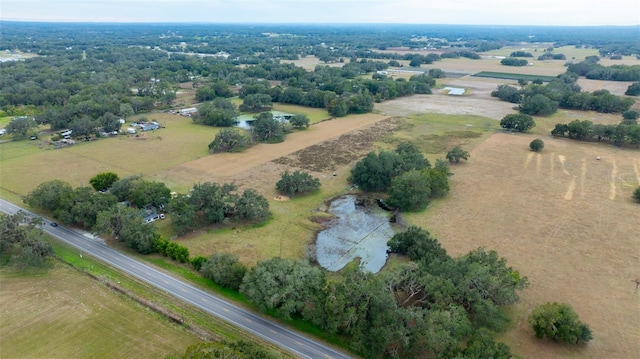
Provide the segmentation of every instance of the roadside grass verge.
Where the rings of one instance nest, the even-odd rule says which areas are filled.
[[[293,356],[274,345],[262,339],[249,334],[227,322],[178,300],[170,295],[117,270],[113,269],[86,255],[80,256],[80,251],[56,241],[52,241],[56,255],[60,260],[77,270],[99,280],[108,287],[117,288],[119,292],[135,296],[137,302],[147,302],[163,311],[173,320],[185,323],[180,328],[185,331],[190,330],[192,335],[201,339],[220,341],[234,341],[243,340],[256,342],[278,353],[281,358],[292,358]],[[207,289],[232,300],[239,298],[239,293],[234,296],[204,278],[198,276],[183,267],[159,258],[151,256],[135,256],[141,259],[185,279],[196,286]],[[194,340],[191,344],[198,341]]]
[[[73,269],[54,260],[51,265],[43,269],[12,270],[8,268],[0,270],[0,280],[2,287],[0,294],[0,305],[3,309],[0,322],[1,352],[3,358],[114,358],[118,357],[155,358],[181,354],[188,346],[199,342],[198,337],[164,317]]]
[[[555,78],[554,76],[537,75],[527,74],[508,73],[502,72],[481,71],[472,75],[474,77],[496,78],[500,79],[515,80],[522,80],[531,81],[539,79],[543,81],[548,82]]]

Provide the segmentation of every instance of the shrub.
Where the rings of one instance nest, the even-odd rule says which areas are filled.
[[[313,192],[319,189],[321,185],[319,179],[311,176],[309,173],[298,171],[294,171],[293,173],[289,173],[289,171],[286,171],[281,174],[281,179],[276,184],[276,189],[281,192],[287,194],[289,197],[293,197],[296,193],[308,193]]]
[[[546,337],[554,341],[566,343],[573,345],[586,343],[593,338],[590,328],[579,320],[578,315],[575,313],[570,305],[563,303],[546,303],[534,309],[528,319],[534,331],[537,338],[541,338]]]
[[[640,203],[640,186],[639,187],[638,186],[634,192],[633,197],[633,198],[636,202]]]
[[[544,142],[540,139],[534,139],[529,145],[529,146],[532,151],[539,152],[543,150],[544,146]]]
[[[201,271],[205,277],[210,279],[220,285],[237,291],[248,269],[241,263],[236,255],[227,253],[216,253],[209,257],[204,263],[201,268]]]
[[[211,153],[226,152],[238,152],[243,150],[249,144],[249,139],[245,136],[237,131],[233,129],[227,128],[229,129],[222,129],[215,137],[213,141],[209,144],[208,148]]]
[[[632,96],[636,96],[640,95],[640,82],[635,82],[628,86],[627,91],[626,89],[625,95]]]
[[[470,156],[469,152],[465,151],[461,148],[457,146],[447,153],[446,158],[451,163],[457,163],[462,159],[467,160]]]
[[[534,120],[532,116],[525,114],[520,113],[516,114],[509,114],[500,120],[500,125],[502,128],[517,132],[523,132],[527,131],[532,128],[536,125]]]

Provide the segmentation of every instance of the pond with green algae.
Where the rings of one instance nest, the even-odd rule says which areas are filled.
[[[391,213],[380,208],[374,199],[352,195],[346,195],[333,200],[329,206],[327,211],[336,217],[325,224],[327,228],[319,232],[316,239],[315,253],[317,262],[324,268],[330,271],[338,271],[357,258],[360,258],[360,265],[363,270],[374,273],[380,271],[385,264],[387,258],[388,240],[395,234],[390,221]]]

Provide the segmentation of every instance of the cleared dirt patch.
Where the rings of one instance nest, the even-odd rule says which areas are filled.
[[[616,95],[623,96],[628,87],[632,82],[611,81],[597,80],[592,80],[584,78],[579,78],[578,83],[583,91],[591,92],[604,89]]]
[[[631,201],[631,191],[640,184],[640,153],[636,150],[622,150],[611,146],[544,137],[545,149],[539,154],[528,151],[528,144],[536,136],[496,133],[473,150],[469,162],[451,167],[453,171],[451,195],[447,198],[436,202],[424,213],[408,215],[408,222],[428,228],[453,256],[460,255],[480,246],[495,250],[524,275],[529,277],[531,286],[521,294],[522,303],[514,307],[514,327],[504,337],[515,353],[527,358],[636,358],[640,348],[638,296],[632,280],[640,276],[639,227],[638,205]],[[533,307],[551,301],[569,302],[593,331],[594,340],[583,348],[573,349],[536,339],[525,320]]]
[[[289,134],[284,142],[276,144],[258,144],[241,153],[225,153],[207,156],[196,160],[181,164],[173,168],[151,175],[157,178],[166,179],[171,182],[184,184],[188,183],[212,181],[221,183],[231,180],[238,180],[244,182],[239,175],[250,170],[307,147],[371,125],[388,118],[388,116],[373,114],[353,116],[322,122],[312,126],[306,130]]]
[[[319,172],[329,172],[334,171],[338,168],[349,164],[353,161],[360,158],[370,151],[373,144],[389,136],[398,127],[399,118],[390,118],[383,121],[378,122],[364,129],[358,130],[342,135],[337,138],[326,141],[310,146],[286,156],[275,159],[273,162],[310,171]]]
[[[458,115],[473,115],[487,117],[498,121],[507,114],[515,112],[513,104],[489,97],[490,93],[496,89],[499,84],[506,83],[511,83],[514,81],[464,77],[457,79],[446,79],[442,81],[443,85],[469,89],[469,95],[457,96],[448,95],[438,89],[433,89],[433,95],[416,95],[376,104],[375,109],[382,113],[404,116],[419,113],[438,113]]]

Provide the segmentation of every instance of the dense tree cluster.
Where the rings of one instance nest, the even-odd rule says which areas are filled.
[[[628,86],[628,87],[626,91],[625,90],[625,95],[632,96],[639,96],[640,94],[640,82],[635,82]]]
[[[236,255],[225,253],[216,253],[207,258],[201,267],[200,270],[203,276],[210,279],[217,284],[234,290],[238,290],[247,271],[247,267],[242,264]]]
[[[119,176],[115,173],[111,172],[104,172],[98,174],[91,178],[89,182],[96,191],[103,191],[109,189],[113,184],[119,180]]]
[[[508,66],[518,66],[516,67],[524,66],[528,65],[528,60],[525,59],[521,59],[513,57],[508,57],[503,59],[499,62],[503,65]]]
[[[0,265],[13,265],[17,267],[34,266],[39,266],[44,264],[49,256],[53,255],[53,250],[49,242],[45,239],[45,235],[41,228],[42,222],[39,218],[32,217],[24,212],[20,211],[12,215],[0,215]]]
[[[508,56],[511,57],[521,57],[532,58],[533,56],[534,55],[530,53],[525,51],[514,51]]]
[[[277,359],[278,357],[273,353],[265,349],[257,343],[241,341],[229,343],[225,342],[204,342],[189,346],[183,355],[178,358],[183,359],[215,359],[219,358],[230,359]]]
[[[539,61],[550,60],[566,60],[566,56],[563,54],[559,53],[545,52],[537,58]]]
[[[286,134],[288,131],[288,124],[275,118],[271,112],[262,112],[255,116],[255,119],[252,123],[252,127],[253,139],[257,141],[271,143],[276,143],[284,141]]]
[[[291,174],[288,170],[281,173],[281,179],[276,184],[276,189],[290,197],[292,197],[298,193],[309,193],[317,191],[321,185],[319,179],[312,176],[309,173],[300,171],[295,171]]]
[[[640,81],[640,65],[612,65],[606,67],[597,63],[594,59],[581,62],[568,64],[567,72],[572,72],[580,76],[584,76],[589,79],[607,80],[616,81]]]
[[[509,114],[502,118],[500,122],[500,127],[516,132],[525,132],[536,126],[533,118],[529,115],[520,113],[521,114]]]
[[[26,138],[33,130],[37,128],[38,124],[33,117],[25,116],[21,116],[17,117],[14,117],[5,128],[7,133],[11,135],[15,138]]]
[[[352,168],[350,180],[365,191],[388,191],[388,204],[395,208],[405,211],[413,211],[424,209],[428,204],[430,199],[446,196],[449,190],[448,178],[450,174],[448,166],[440,164],[433,169],[429,162],[420,152],[416,146],[408,142],[404,142],[399,144],[395,151],[382,150],[378,152],[371,152]]]
[[[208,146],[210,153],[229,152],[239,152],[244,150],[248,146],[250,141],[249,137],[240,132],[240,130],[228,128],[224,128],[216,135],[214,139]]]
[[[189,195],[179,194],[171,199],[167,207],[172,223],[173,229],[180,234],[208,225],[221,222],[227,218],[234,218],[239,220],[255,222],[262,222],[268,219],[270,214],[268,201],[253,189],[247,189],[241,195],[237,193],[237,186],[233,184],[220,184],[209,182],[194,185]]]
[[[158,234],[154,225],[145,220],[145,216],[166,205],[171,215],[173,228],[180,234],[207,224],[220,222],[226,218],[234,217],[240,220],[252,222],[262,222],[270,216],[268,201],[253,189],[247,189],[241,194],[236,193],[237,187],[232,184],[218,185],[210,182],[195,185],[189,196],[180,194],[172,198],[170,191],[163,183],[143,180],[138,176],[131,176],[113,182],[108,192],[97,192],[87,186],[74,189],[66,182],[55,180],[44,182],[26,196],[24,201],[32,207],[51,212],[55,218],[66,224],[75,224],[98,233],[112,236],[142,254],[159,253],[174,260],[185,263],[190,262],[198,269],[205,261],[197,257],[190,260],[188,248],[163,238]],[[107,172],[95,176],[94,179],[105,179]]]
[[[118,201],[117,197],[111,193],[96,193],[92,187],[80,187],[73,189],[68,183],[58,180],[51,180],[41,184],[27,195],[24,200],[29,206],[51,212],[55,218],[66,224],[75,224],[87,228],[91,228],[96,224],[96,220],[99,212],[107,210],[116,204]]]
[[[193,121],[196,123],[212,126],[227,127],[232,126],[235,124],[238,111],[235,105],[230,100],[223,98],[216,98],[212,101],[203,103],[198,108],[198,113],[192,116]]]
[[[574,120],[567,124],[560,123],[555,125],[555,128],[551,131],[551,135],[556,136],[566,137],[578,140],[592,140],[610,142],[617,145],[632,144],[630,145],[640,146],[640,126],[636,123],[623,123],[616,125],[595,124],[588,120]]]
[[[272,312],[283,318],[301,318],[313,323],[330,332],[348,337],[351,348],[367,357],[378,357],[385,354],[406,357],[427,353],[437,357],[451,357],[458,353],[476,352],[481,358],[492,352],[509,353],[508,347],[493,341],[492,331],[503,331],[509,322],[501,306],[515,303],[518,299],[517,291],[526,287],[528,282],[493,252],[480,248],[458,258],[451,258],[435,239],[419,227],[410,227],[407,232],[397,234],[389,243],[394,252],[409,254],[412,261],[384,273],[374,275],[357,270],[346,273],[343,281],[328,281],[320,270],[304,262],[275,258],[260,262],[244,276],[240,289],[252,303],[262,310]],[[471,336],[466,346],[461,343]]]
[[[567,109],[588,110],[604,113],[613,113],[626,111],[636,102],[631,98],[613,95],[608,90],[599,90],[591,92],[582,92],[576,82],[578,77],[575,73],[566,73],[558,76],[545,85],[533,83],[527,85],[520,89],[507,85],[501,85],[490,95],[501,100],[519,104],[520,112],[530,115],[546,116],[554,113],[558,107]]]
[[[574,345],[586,343],[592,339],[592,333],[588,325],[581,322],[578,316],[570,305],[563,303],[546,303],[535,308],[528,318],[537,338],[541,338],[546,337],[554,341],[566,343]]]
[[[357,163],[351,171],[351,181],[356,184],[364,191],[385,191],[390,187],[392,179],[404,172],[411,170],[420,170],[428,168],[431,166],[428,160],[424,158],[416,146],[410,143],[402,143],[393,151],[382,150],[377,153],[373,152],[368,153],[366,157]]]

